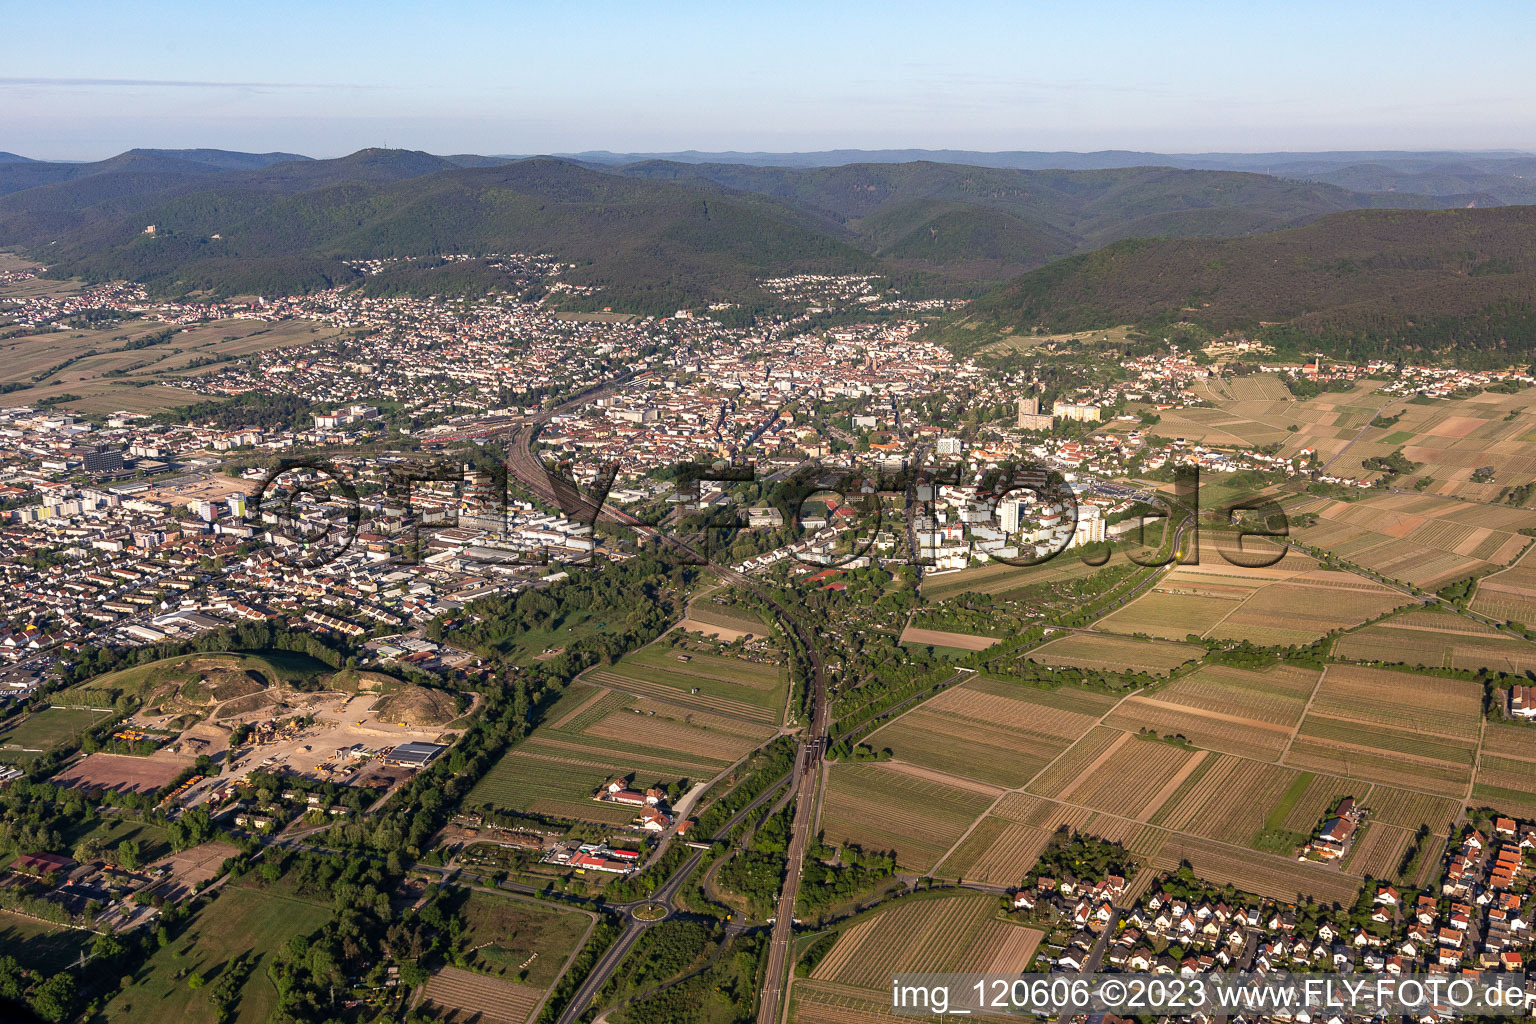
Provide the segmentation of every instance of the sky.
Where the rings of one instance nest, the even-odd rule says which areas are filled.
[[[752,4],[528,3],[267,0],[259,5],[141,0],[137,3],[0,1],[0,149],[42,159],[99,159],[133,147],[207,147],[332,157],[372,145],[450,153],[666,152],[688,149],[766,151],[890,148],[1190,152],[1356,149],[1536,149],[1536,8],[1517,2],[1292,2],[904,3],[781,2]]]

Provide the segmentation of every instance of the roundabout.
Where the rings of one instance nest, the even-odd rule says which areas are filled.
[[[636,920],[649,923],[662,920],[669,915],[670,909],[665,904],[653,902],[635,907],[631,912],[631,916]]]

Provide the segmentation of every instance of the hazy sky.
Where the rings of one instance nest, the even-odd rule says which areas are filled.
[[[137,3],[5,1],[0,15],[0,149],[40,158],[91,159],[136,146],[285,150],[330,157],[377,144],[447,153],[879,148],[1228,150],[1536,147],[1536,9],[1526,0],[1450,4],[1325,2],[955,3],[605,3],[267,1],[248,5],[143,0]]]

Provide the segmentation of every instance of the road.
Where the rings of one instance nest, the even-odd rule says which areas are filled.
[[[794,912],[802,875],[805,851],[813,823],[815,777],[820,765],[820,750],[809,743],[803,743],[799,749],[794,778],[791,784],[796,800],[787,858],[786,873],[778,904],[769,947],[768,961],[758,1014],[758,1023],[777,1022],[788,960],[793,942]]]
[[[540,427],[556,414],[570,411],[605,394],[608,388],[599,388],[542,414],[518,430],[508,448],[508,472],[542,500],[556,504],[563,513],[584,522],[608,521],[624,525],[645,538],[669,546],[706,563],[721,580],[754,592],[778,612],[781,623],[796,633],[811,665],[810,722],[797,754],[796,767],[790,785],[796,804],[784,884],[777,911],[758,1021],[776,1021],[793,932],[794,910],[812,823],[814,782],[825,747],[829,718],[823,669],[809,633],[772,593],[730,567],[709,561],[681,539],[661,533],[618,509],[597,504],[549,471],[530,449]],[[610,951],[589,975],[572,1006],[585,1006],[623,957]],[[614,948],[631,946],[643,928],[632,922]],[[680,871],[673,881],[680,881],[685,873]]]
[[[671,910],[671,902],[686,879],[698,865],[702,857],[702,851],[696,851],[665,884],[645,901],[620,908],[626,918],[625,929],[589,972],[587,976],[558,1018],[558,1024],[575,1024],[582,1014],[626,956],[645,929],[656,921],[639,920],[634,914],[641,906],[659,903]]]
[[[508,473],[542,500],[553,504],[569,517],[594,525],[600,520],[623,525],[648,540],[673,548],[708,566],[723,582],[746,589],[765,601],[778,615],[781,625],[795,633],[810,665],[809,723],[799,748],[790,790],[796,802],[784,882],[775,920],[758,1019],[763,1024],[777,1022],[794,927],[794,911],[813,819],[814,789],[828,734],[829,712],[823,668],[812,636],[775,594],[731,567],[714,563],[680,538],[659,531],[623,511],[594,501],[551,472],[531,450],[539,429],[555,415],[567,413],[610,392],[620,381],[598,387],[539,415],[516,431],[508,447]],[[632,920],[622,937],[592,971],[560,1023],[572,1022],[606,980],[644,928]],[[693,869],[680,870],[669,885],[678,884]]]

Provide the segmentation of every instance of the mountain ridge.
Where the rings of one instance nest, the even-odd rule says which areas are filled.
[[[928,330],[960,353],[972,353],[1004,338],[1132,324],[1152,333],[1192,329],[1196,336],[1238,332],[1284,346],[1320,346],[1340,357],[1361,359],[1453,348],[1505,360],[1536,351],[1536,207],[1512,206],[1489,209],[1345,211],[1284,232],[1225,239],[1133,239],[1068,257],[1018,277]]]

